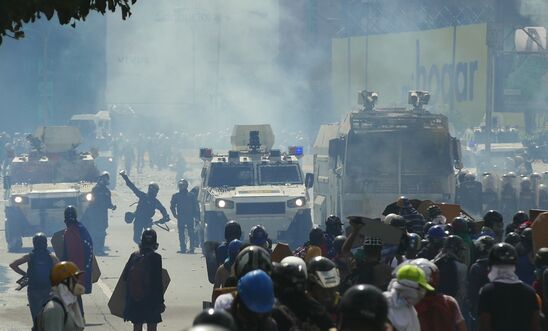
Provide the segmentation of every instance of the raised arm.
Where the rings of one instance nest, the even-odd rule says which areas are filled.
[[[131,181],[123,169],[120,173],[121,176],[124,180],[126,184],[138,198],[142,198],[142,197],[147,194],[143,192],[136,187],[135,184]]]

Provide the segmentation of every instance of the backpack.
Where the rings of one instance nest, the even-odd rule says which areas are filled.
[[[63,324],[65,325],[68,317],[65,305],[63,303],[59,298],[55,297],[51,297],[46,301],[45,301],[40,312],[36,317],[34,321],[34,325],[32,329],[32,331],[42,331],[44,330],[43,325],[43,315],[44,307],[51,301],[53,301],[57,303],[62,307],[64,316],[64,320]]]
[[[148,296],[150,289],[150,281],[149,258],[147,254],[135,253],[131,267],[129,268],[127,280],[128,292],[131,299],[136,302],[143,302]]]
[[[28,283],[29,289],[46,289],[51,288],[50,273],[53,266],[53,262],[51,257],[48,251],[44,251],[34,252],[34,251],[29,254],[28,271]]]

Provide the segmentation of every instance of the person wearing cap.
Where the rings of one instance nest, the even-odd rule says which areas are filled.
[[[254,270],[247,273],[238,280],[236,296],[229,312],[230,312],[236,323],[237,329],[241,331],[261,330],[268,331],[277,331],[276,323],[271,316],[275,301],[274,290],[272,281],[269,275],[265,272],[261,270]]]
[[[63,261],[58,263],[52,268],[50,278],[52,286],[52,291],[50,299],[44,305],[41,312],[37,318],[36,324],[39,329],[47,331],[78,331],[83,330],[85,326],[85,322],[78,303],[78,297],[82,295],[86,289],[79,283],[78,279],[84,272],[80,271],[76,264],[68,261]]]
[[[515,248],[509,244],[505,243],[498,243],[489,251],[489,264],[490,270],[488,276],[490,282],[483,287],[480,292],[478,310],[480,318],[479,331],[500,331],[509,330],[540,331],[540,304],[534,289],[520,281],[515,272],[518,256]]]
[[[423,298],[415,307],[418,314],[421,330],[422,331],[452,330],[461,331],[466,331],[467,329],[465,320],[457,302],[453,297],[439,293],[436,291],[428,291]],[[439,282],[439,271],[436,265],[432,262],[424,258],[420,258],[408,262],[412,265],[416,265],[423,271],[428,282],[435,289]]]
[[[388,303],[388,319],[397,331],[419,331],[421,330],[417,312],[413,307],[421,301],[427,291],[434,291],[434,289],[427,281],[424,272],[418,266],[407,264],[400,267],[396,274],[396,279],[391,284],[389,290],[383,293]]]

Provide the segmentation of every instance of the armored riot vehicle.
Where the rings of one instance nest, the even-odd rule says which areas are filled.
[[[328,215],[333,214],[343,217],[354,215],[362,215],[370,217],[379,217],[386,205],[393,202],[402,194],[413,198],[444,202],[454,201],[455,191],[454,166],[460,168],[460,142],[449,135],[448,121],[445,116],[428,112],[423,107],[428,101],[430,95],[426,92],[410,92],[409,101],[414,107],[410,110],[404,108],[376,109],[375,105],[378,95],[373,92],[361,91],[357,102],[361,105],[360,110],[348,113],[340,123],[322,125],[314,145],[314,173],[316,181],[314,188],[314,215],[315,223],[322,224]]]
[[[93,158],[89,153],[81,154],[75,151],[81,140],[79,130],[74,127],[39,127],[33,136],[28,138],[33,148],[30,153],[16,156],[5,170],[3,176],[5,204],[5,237],[9,251],[14,251],[22,247],[22,237],[31,236],[38,232],[44,232],[50,235],[63,228],[63,213],[66,206],[73,205],[77,207],[81,216],[93,198],[91,190],[99,174]]]
[[[270,125],[236,125],[231,136],[232,148],[228,153],[214,154],[210,148],[201,148],[200,157],[204,162],[201,174],[201,188],[199,197],[205,230],[205,241],[222,241],[224,237],[224,226],[230,220],[236,220],[241,224],[243,233],[247,234],[252,226],[260,224],[265,227],[271,239],[286,242],[294,246],[300,244],[308,237],[308,233],[312,226],[310,197],[307,189],[313,186],[313,174],[303,174],[299,160],[303,153],[302,147],[292,146],[285,153],[272,148],[274,144],[274,136]]]

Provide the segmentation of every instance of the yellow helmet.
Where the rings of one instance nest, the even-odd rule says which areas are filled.
[[[67,279],[73,277],[77,277],[85,272],[80,271],[78,267],[73,262],[67,261],[61,261],[53,266],[51,271],[50,278],[53,287],[58,285]]]

